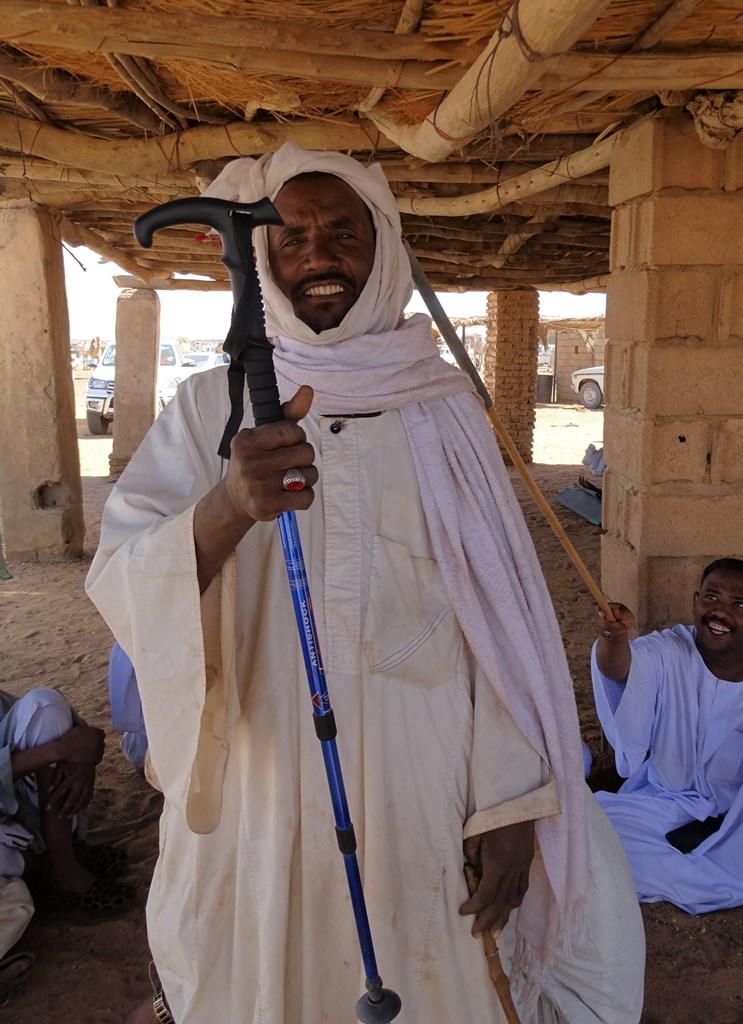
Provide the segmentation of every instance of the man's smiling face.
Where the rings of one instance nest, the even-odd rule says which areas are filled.
[[[295,315],[317,333],[338,326],[361,294],[373,266],[375,251],[375,237],[370,211],[354,190],[339,178],[326,174],[305,174],[291,180],[278,193],[274,205],[284,221],[283,227],[268,227],[268,252],[270,268],[277,285],[291,302]]]
[[[700,588],[694,595],[693,609],[697,646],[706,663],[708,656],[715,660],[721,656],[727,660],[740,659],[743,666],[743,573],[730,569],[720,568],[708,574]]]

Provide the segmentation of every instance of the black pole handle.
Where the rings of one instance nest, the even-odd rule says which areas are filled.
[[[247,378],[251,404],[256,425],[280,420],[282,416],[272,357],[272,349],[266,335],[261,292],[252,249],[252,229],[260,225],[281,225],[283,221],[270,200],[266,197],[254,203],[239,203],[208,197],[173,200],[148,211],[136,220],[133,227],[134,237],[145,248],[151,247],[155,231],[177,224],[207,225],[217,231],[222,241],[221,261],[228,270],[233,296],[233,312],[231,326],[223,347],[233,361],[241,363]]]

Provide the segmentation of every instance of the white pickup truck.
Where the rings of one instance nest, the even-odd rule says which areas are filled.
[[[604,402],[604,365],[580,369],[573,372],[571,376],[571,385],[573,390],[578,393],[581,403],[588,409],[599,409]]]
[[[103,435],[107,433],[114,414],[114,391],[116,346],[113,342],[106,347],[87,384],[86,391],[86,413],[88,430],[94,435]],[[176,385],[197,366],[192,358],[183,354],[176,342],[163,342],[160,346],[160,356],[158,376],[158,400],[161,406],[167,403],[166,393],[170,391],[168,385]]]

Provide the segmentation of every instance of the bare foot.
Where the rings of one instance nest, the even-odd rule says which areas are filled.
[[[125,1024],[158,1024],[153,1007],[152,998],[149,998],[134,1010],[127,1019]]]
[[[52,862],[48,858],[43,866],[46,876],[51,879],[56,887],[62,891],[81,895],[88,891],[96,880],[94,875],[74,858],[70,857]]]

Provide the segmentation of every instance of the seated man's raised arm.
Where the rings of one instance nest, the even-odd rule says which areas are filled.
[[[635,626],[635,618],[631,611],[621,604],[612,603],[610,606],[615,617],[615,621],[609,621],[601,609],[597,609],[597,621],[599,636],[595,651],[597,665],[602,674],[612,681],[619,683],[626,683],[629,674],[632,658],[631,648],[629,640],[629,631]]]

